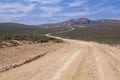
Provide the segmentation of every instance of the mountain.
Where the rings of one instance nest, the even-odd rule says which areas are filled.
[[[69,26],[74,28],[73,30],[69,30],[65,32],[59,33],[52,34],[54,35],[66,38],[76,39],[79,40],[92,41],[96,41],[101,43],[114,44],[120,44],[120,35],[119,37],[120,33],[120,20],[103,19],[99,20],[90,20],[90,21],[86,19],[84,22],[84,23],[80,23],[81,21],[77,20],[80,24],[73,24]],[[70,23],[75,23],[76,21],[76,20],[72,20],[72,22]],[[70,22],[71,20],[67,21]]]
[[[95,22],[87,18],[80,18],[78,19],[71,19],[68,21],[63,22],[60,24],[63,24],[67,26],[71,25],[75,25],[88,24],[93,23]]]
[[[116,20],[110,19],[102,19],[94,21],[98,23],[100,22],[104,23],[105,22],[120,22],[120,20]]]
[[[12,23],[8,22],[10,23],[0,23],[0,33],[9,33],[7,34],[12,33],[13,34],[14,33],[27,34],[45,34],[53,32],[58,32],[62,30],[66,30],[69,28],[63,27],[65,28],[61,27],[63,28],[59,27],[55,27],[55,28],[51,26],[50,27],[51,23],[50,25],[46,24],[44,25],[46,25],[50,28],[49,29],[44,26],[40,25],[41,26],[43,27],[39,27],[35,25],[28,25],[16,23]]]
[[[67,21],[62,22],[53,24],[49,24],[37,25],[37,27],[51,28],[58,27],[69,27],[74,25],[78,25],[85,24],[95,23],[95,21],[93,21],[87,18],[81,18],[77,19],[71,19]]]
[[[30,32],[34,30],[34,28],[28,25],[16,23],[0,23],[0,33],[26,33]]]
[[[92,20],[85,18],[81,18],[77,19],[73,19],[66,21],[58,23],[52,24],[35,25],[27,25],[15,23],[0,23],[0,33],[14,33],[31,34],[43,34],[52,33],[52,35],[60,36],[60,37],[76,39],[81,40],[94,41],[106,43],[115,44],[120,44],[120,20],[105,19],[97,20]],[[86,27],[81,27],[81,26],[85,26]],[[70,30],[71,28],[72,26],[72,30]]]
[[[69,27],[84,26],[85,26],[90,29],[107,29],[111,30],[110,29],[118,30],[120,29],[119,25],[120,27],[120,20],[105,19],[97,20],[91,20],[87,18],[81,18],[77,19],[70,19],[70,20],[58,23],[51,24],[35,25],[28,25],[16,23],[0,23],[0,33],[37,33],[35,32],[44,34],[52,32],[57,32],[69,29]]]
[[[95,23],[86,24],[82,25],[85,26],[90,29],[93,29],[91,28],[96,29],[102,29],[113,30],[117,32],[119,29],[120,31],[120,20],[116,20],[106,19],[103,19],[99,20],[95,20]]]
[[[102,25],[103,23],[103,25],[107,24],[112,25],[118,25],[119,27],[120,23],[120,20],[105,19],[95,20],[91,20],[87,18],[79,18],[77,19],[71,19],[67,21],[56,23],[47,24],[37,25],[28,25],[16,23],[0,23],[0,33],[2,30],[2,32],[6,30],[7,29],[8,30],[12,30],[10,31],[15,30],[13,31],[20,30],[18,31],[25,30],[32,30],[38,28],[36,29],[40,28],[38,29],[43,28],[50,28],[65,27],[71,27],[77,25],[88,25],[86,26],[90,25],[88,26],[92,25],[96,25],[96,26],[100,24]]]
[[[62,22],[53,24],[48,24],[38,25],[35,26],[39,27],[50,28],[63,27],[71,27],[77,25],[87,25],[100,24],[105,24],[106,23],[107,24],[120,25],[120,20],[104,19],[96,20],[91,20],[87,18],[81,18],[77,19],[71,19],[67,21]]]

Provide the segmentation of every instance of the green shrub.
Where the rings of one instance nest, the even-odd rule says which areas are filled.
[[[23,41],[21,40],[29,41],[36,42],[40,43],[41,41],[41,43],[50,41],[51,40],[55,40],[55,38],[50,37],[42,35],[36,34],[37,35],[33,34],[28,34],[30,35],[26,34],[0,34],[0,38],[1,42],[3,40],[16,40]]]

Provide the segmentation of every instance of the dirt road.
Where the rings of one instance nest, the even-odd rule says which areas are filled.
[[[120,80],[120,51],[118,48],[107,46],[109,45],[105,45],[92,42],[77,41],[75,40],[64,39],[62,40],[66,41],[67,45],[65,45],[61,48],[54,51],[49,54],[46,55],[40,59],[37,60],[19,67],[6,72],[0,74],[0,80]]]

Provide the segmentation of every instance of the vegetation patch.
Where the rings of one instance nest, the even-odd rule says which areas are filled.
[[[55,33],[52,35],[59,36],[65,38],[74,39],[88,41],[93,41],[97,42],[102,43],[113,45],[115,45],[120,44],[120,35],[119,37],[120,32],[120,28],[116,27],[113,28],[115,29],[110,29],[108,26],[108,28],[104,26],[104,30],[103,27],[99,26],[101,27],[97,26],[99,27],[94,26],[96,27],[92,26],[88,26],[90,27],[81,28],[77,27],[73,27],[76,29],[68,32],[60,33]]]
[[[42,43],[51,41],[59,43],[59,42],[63,42],[61,40],[46,36],[37,34],[0,34],[0,47],[7,47],[16,46],[24,44],[29,44],[38,43]]]

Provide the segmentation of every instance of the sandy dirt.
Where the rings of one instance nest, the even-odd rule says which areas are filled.
[[[64,47],[64,43],[60,43],[46,42],[48,43],[44,43],[32,44],[26,44],[21,46],[13,47],[0,48],[0,71],[4,68],[8,68],[6,67],[10,68],[9,67],[14,65],[21,64],[23,62],[36,56],[39,55],[46,53],[49,53],[53,51],[62,47],[63,45]]]
[[[41,58],[30,63],[8,71],[0,74],[0,80],[120,80],[120,49],[118,48],[112,47],[107,45],[95,43],[93,42],[89,42],[73,40],[60,38],[61,39],[65,41],[66,43],[67,44],[62,47],[60,47],[60,48],[50,52],[48,54]],[[60,37],[56,37],[54,38],[58,38]],[[47,36],[49,36],[48,34]],[[53,35],[52,37],[54,37]]]

